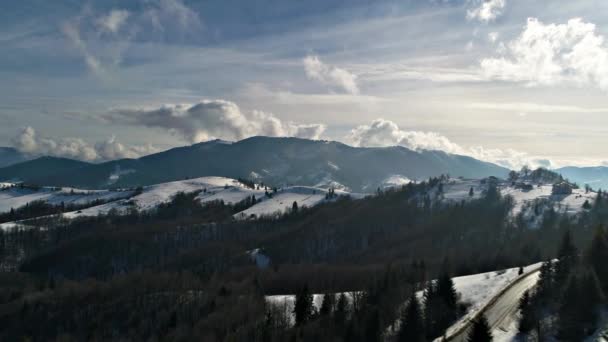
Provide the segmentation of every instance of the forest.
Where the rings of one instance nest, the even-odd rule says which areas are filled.
[[[294,206],[284,214],[235,221],[233,215],[256,202],[254,197],[232,205],[219,201],[202,204],[195,200],[196,193],[181,193],[153,211],[142,212],[132,209],[125,214],[111,212],[102,216],[66,220],[55,214],[0,233],[1,278],[0,331],[1,340],[56,340],[67,341],[110,340],[301,341],[378,341],[382,340],[425,341],[442,336],[446,328],[467,311],[467,304],[459,301],[451,277],[526,265],[545,260],[540,287],[521,301],[522,320],[518,327],[524,336],[554,336],[566,341],[592,332],[599,307],[566,302],[565,298],[579,298],[584,294],[594,295],[588,303],[600,303],[608,285],[608,278],[601,266],[608,243],[602,224],[608,217],[608,197],[601,191],[590,209],[575,217],[547,210],[539,227],[534,229],[508,217],[514,201],[491,184],[481,198],[455,203],[440,201],[430,195],[432,189],[441,188],[442,177],[381,191],[358,201],[341,195],[312,208]],[[295,322],[265,301],[265,295],[296,294]],[[258,267],[249,252],[258,249],[271,260],[267,267]],[[312,306],[312,293],[326,294],[319,311]],[[417,291],[423,291],[422,301],[413,297]],[[482,318],[474,325],[483,328]]]

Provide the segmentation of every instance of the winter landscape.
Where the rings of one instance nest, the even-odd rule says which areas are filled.
[[[274,1],[270,0],[26,0],[0,3],[0,341],[419,342],[608,341],[608,157],[605,150],[608,134],[608,2],[589,0],[351,0]]]

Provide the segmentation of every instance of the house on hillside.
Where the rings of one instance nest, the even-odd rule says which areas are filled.
[[[573,190],[573,185],[567,182],[563,181],[554,184],[552,190],[552,195],[568,195],[572,194]]]

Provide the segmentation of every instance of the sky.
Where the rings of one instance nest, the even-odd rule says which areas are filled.
[[[127,157],[132,158],[162,150],[213,139],[236,140],[259,135],[335,140],[356,146],[404,146],[414,149],[436,149],[470,156],[513,168],[524,166],[606,165],[608,156],[604,147],[608,140],[608,2],[602,0],[316,0],[300,1],[254,0],[243,1],[227,0],[25,0],[0,3],[0,146],[12,146],[25,153],[61,156],[96,162]]]

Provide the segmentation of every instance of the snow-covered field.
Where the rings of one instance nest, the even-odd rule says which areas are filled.
[[[177,181],[148,186],[143,188],[140,194],[133,190],[123,191],[99,190],[94,191],[65,188],[59,188],[43,187],[37,190],[14,187],[7,187],[0,190],[0,212],[4,212],[21,207],[33,201],[42,200],[55,205],[62,203],[85,205],[96,200],[101,200],[106,203],[79,210],[62,214],[64,218],[74,218],[84,216],[94,216],[107,213],[113,209],[120,213],[132,208],[142,211],[153,209],[162,203],[169,202],[176,194],[181,192],[186,193],[199,192],[196,198],[202,203],[218,200],[233,204],[237,203],[249,197],[254,196],[258,202],[243,212],[236,214],[235,218],[248,218],[254,215],[258,217],[285,211],[292,208],[294,201],[301,207],[311,207],[325,201],[327,190],[313,187],[293,186],[279,189],[269,197],[265,195],[265,191],[263,187],[250,188],[234,179],[222,177],[203,177],[199,178]],[[0,225],[0,228],[6,229],[15,226],[14,222]],[[336,195],[352,195],[342,191],[336,190]],[[358,194],[351,194],[358,198],[363,196]]]
[[[106,201],[113,201],[131,196],[133,192],[129,191],[91,190],[84,190],[69,188],[61,188],[43,187],[37,190],[10,185],[0,188],[0,213],[7,212],[12,208],[16,209],[34,201],[44,201],[50,204],[56,205],[65,204],[86,205],[97,200]]]

